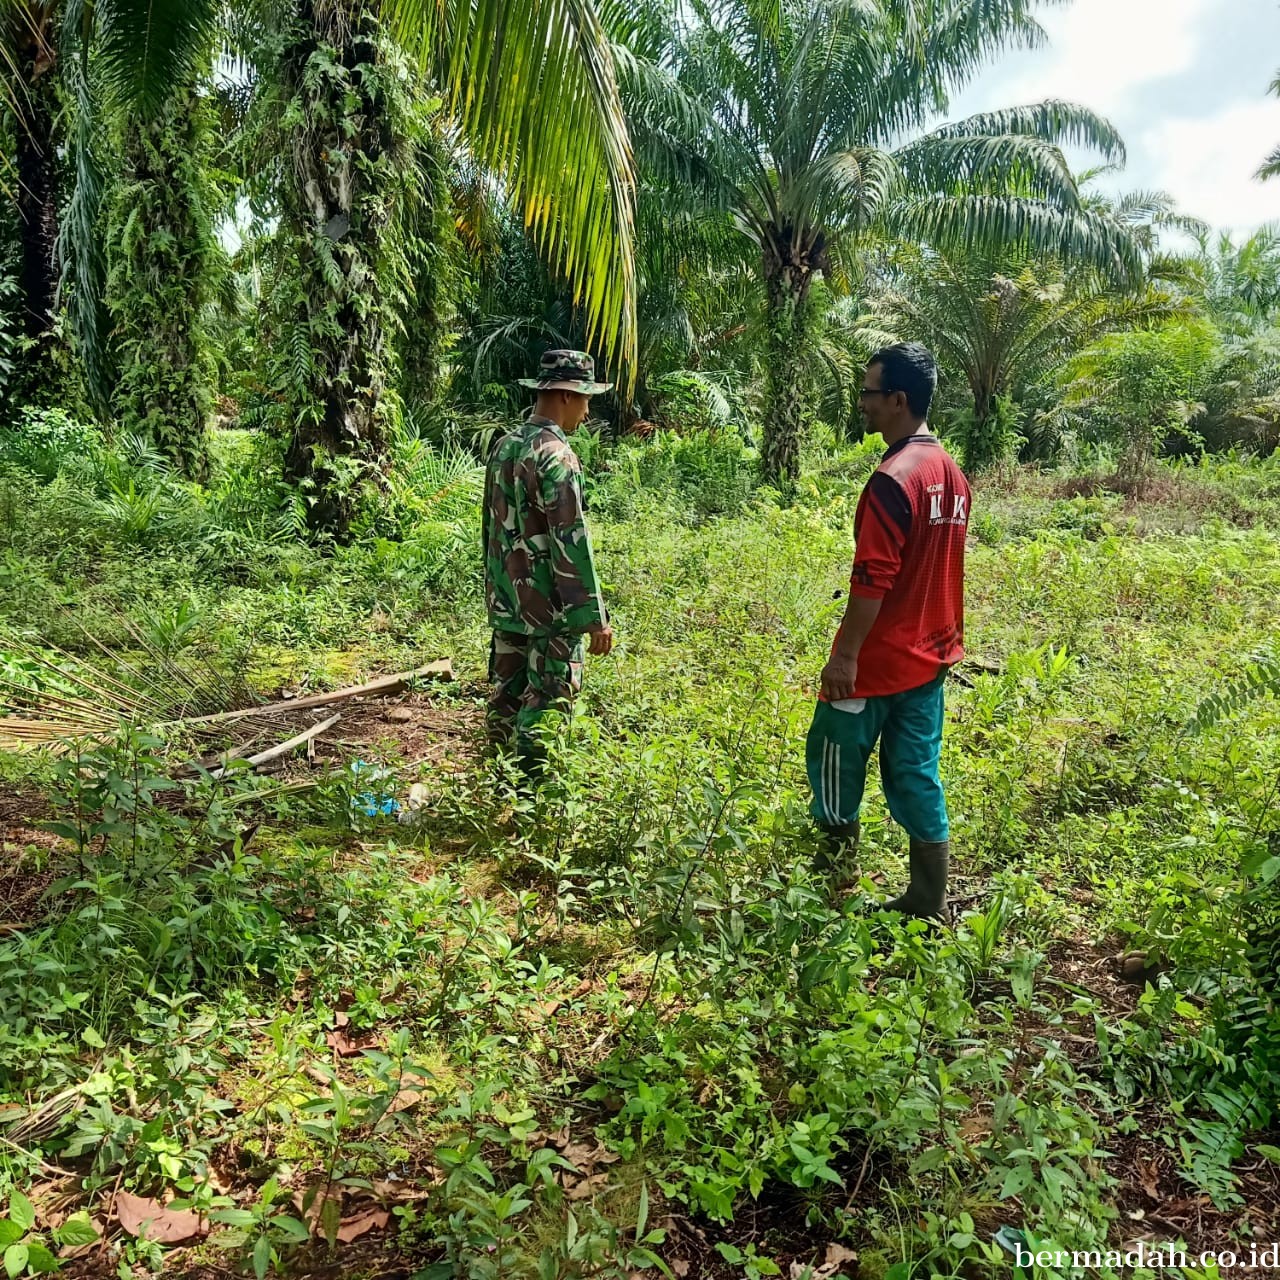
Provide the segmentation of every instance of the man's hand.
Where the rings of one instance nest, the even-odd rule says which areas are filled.
[[[857,658],[846,658],[837,653],[832,656],[820,674],[821,691],[826,700],[832,702],[853,698],[857,678],[858,664]]]
[[[607,656],[611,651],[613,643],[613,635],[611,626],[607,624],[600,627],[591,628],[588,632],[589,640],[587,652],[592,656]]]

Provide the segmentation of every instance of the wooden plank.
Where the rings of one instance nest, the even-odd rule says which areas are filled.
[[[276,759],[305,744],[309,743],[340,720],[342,714],[336,713],[327,719],[314,725],[282,743],[249,756],[246,761],[249,766],[255,769]],[[226,765],[210,771],[210,776],[215,778],[223,776],[226,771]]]
[[[181,722],[186,725],[225,723],[251,716],[262,716],[325,707],[354,697],[371,696],[385,696],[403,691],[414,680],[433,678],[451,682],[454,678],[451,659],[443,659],[414,670],[380,678],[364,684],[299,698],[252,706],[245,709],[186,719]]]

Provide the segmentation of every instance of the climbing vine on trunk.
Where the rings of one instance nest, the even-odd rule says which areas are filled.
[[[107,298],[119,375],[112,392],[112,408],[120,428],[145,434],[185,475],[202,479],[207,465],[205,439],[212,406],[215,363],[210,336],[210,311],[228,263],[213,228],[218,196],[209,176],[211,137],[207,107],[194,90],[176,92],[153,118],[133,117],[122,126],[121,178],[114,188],[107,220]]]
[[[809,350],[815,331],[814,314],[809,295],[815,272],[823,267],[821,245],[808,253],[799,253],[788,247],[766,249],[764,263],[767,309],[766,400],[762,465],[765,478],[786,493],[793,487],[800,470],[800,453],[807,402]]]
[[[346,4],[325,0],[297,0],[292,19],[275,35],[275,70],[262,105],[257,141],[278,159],[266,212],[280,216],[265,312],[271,340],[266,344],[264,379],[274,418],[289,437],[284,472],[304,490],[311,529],[343,537],[353,517],[361,485],[382,468],[388,426],[397,408],[390,389],[395,323],[409,289],[405,256],[394,230],[404,201],[413,191],[415,148],[407,71],[384,35],[378,4]]]

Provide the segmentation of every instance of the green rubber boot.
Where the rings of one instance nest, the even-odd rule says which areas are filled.
[[[910,874],[909,886],[903,894],[884,904],[884,909],[899,912],[911,917],[944,920],[946,911],[946,893],[949,870],[950,841],[932,842],[919,841],[913,838],[910,842],[909,862]]]
[[[828,877],[829,886],[834,893],[857,885],[860,874],[857,863],[857,856],[861,831],[860,820],[851,823],[838,826],[818,824],[823,835],[825,848],[815,861],[816,868]]]

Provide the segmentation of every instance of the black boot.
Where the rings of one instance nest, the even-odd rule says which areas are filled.
[[[816,869],[827,876],[830,889],[835,892],[853,887],[859,879],[857,856],[861,830],[860,821],[856,820],[851,823],[837,826],[818,824],[823,836],[824,850],[815,861]]]
[[[949,841],[933,842],[921,841],[911,838],[909,858],[910,878],[906,892],[885,904],[884,909],[899,912],[912,917],[941,920],[945,918],[947,885],[949,870]]]
[[[517,793],[527,799],[534,799],[545,781],[548,761],[546,750],[542,743],[526,738],[518,738],[515,756],[518,774]]]

